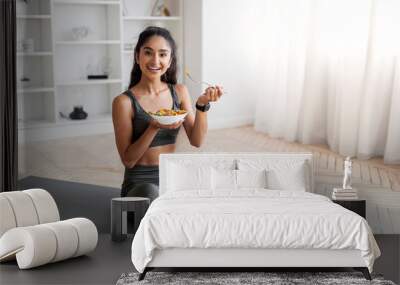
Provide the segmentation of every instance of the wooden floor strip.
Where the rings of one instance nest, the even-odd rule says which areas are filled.
[[[359,163],[357,162],[353,162],[352,167],[352,176],[357,178],[361,178],[361,168]]]
[[[398,180],[397,182],[397,177],[395,173],[391,171],[388,171],[388,175],[391,185],[392,190],[395,191],[400,191],[400,183]]]
[[[371,184],[371,179],[369,167],[366,163],[360,163],[361,167],[361,177],[364,183]]]
[[[381,168],[378,170],[381,181],[381,185],[386,188],[391,188],[391,184],[388,176],[387,171]]]
[[[379,173],[378,172],[378,168],[376,167],[371,166],[370,168],[371,180],[372,184],[376,185],[380,185],[382,184]]]
[[[336,172],[339,173],[343,173],[344,169],[344,161],[342,157],[338,157],[336,160]]]
[[[325,153],[321,153],[321,155],[319,161],[319,168],[322,169],[327,169],[328,167],[328,155]]]
[[[335,172],[335,166],[336,168],[335,162],[336,164],[336,159],[334,155],[330,154],[328,158],[328,170],[332,170],[330,171]]]
[[[316,167],[315,172],[318,173],[319,171],[319,163],[320,153],[318,152],[313,152],[313,154],[314,166]]]

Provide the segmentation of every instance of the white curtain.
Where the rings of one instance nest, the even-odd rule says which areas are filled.
[[[384,156],[385,163],[400,163],[400,0],[279,0],[265,1],[263,20],[260,24],[260,39],[262,50],[257,78],[259,88],[255,119],[255,128],[272,136],[308,144],[327,143],[331,149],[343,155],[357,157],[362,159],[380,155]]]

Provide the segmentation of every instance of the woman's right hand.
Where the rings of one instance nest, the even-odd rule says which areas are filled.
[[[155,129],[176,129],[180,127],[184,121],[184,120],[179,121],[173,124],[167,125],[160,124],[159,122],[153,119],[150,122],[150,126]]]

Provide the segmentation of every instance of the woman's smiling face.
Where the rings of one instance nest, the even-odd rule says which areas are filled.
[[[139,65],[143,75],[151,79],[155,78],[160,77],[167,71],[170,65],[171,61],[171,49],[167,41],[161,36],[152,36],[140,49],[139,55],[136,57],[136,61]]]

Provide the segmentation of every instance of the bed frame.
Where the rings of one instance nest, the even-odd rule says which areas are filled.
[[[235,248],[219,249],[214,249],[170,248],[172,249],[156,250],[154,253],[153,259],[139,276],[139,280],[143,280],[147,272],[157,268],[231,268],[237,271],[244,271],[256,268],[262,269],[281,268],[287,268],[289,272],[291,268],[338,268],[349,267],[362,272],[367,281],[372,279],[359,250],[338,250],[316,249],[239,249]]]
[[[153,258],[149,263],[143,272],[139,276],[139,280],[143,280],[147,272],[157,268],[183,268],[187,269],[194,268],[230,268],[236,271],[244,271],[255,268],[259,269],[274,268],[286,268],[289,272],[291,268],[338,268],[349,267],[362,272],[367,281],[372,279],[359,250],[303,249],[279,249],[217,248],[202,249],[194,248],[171,248],[169,249],[155,250]],[[215,159],[235,159],[246,158],[269,159],[300,159],[306,161],[310,168],[309,187],[307,192],[313,192],[313,162],[311,153],[204,153],[199,154],[160,154],[160,195],[166,191],[165,187],[167,179],[167,174],[168,162],[176,160],[188,159],[201,161],[205,159],[208,163]]]

